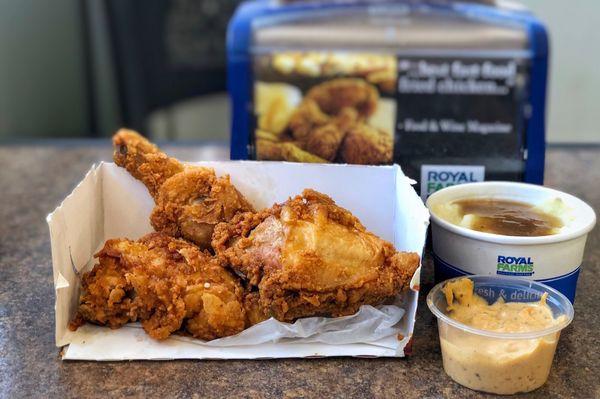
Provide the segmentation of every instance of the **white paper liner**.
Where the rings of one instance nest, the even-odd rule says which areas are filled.
[[[269,319],[251,327],[234,336],[222,338],[203,343],[208,346],[221,347],[247,345],[258,345],[270,342],[274,343],[291,338],[301,338],[304,343],[315,342],[330,344],[346,344],[360,342],[372,342],[390,336],[396,336],[401,332],[397,325],[404,314],[404,310],[394,305],[385,305],[377,308],[370,306],[362,306],[356,314],[337,318],[315,317],[300,319],[292,324],[280,322],[273,318]],[[181,337],[187,340],[194,340],[186,337]]]

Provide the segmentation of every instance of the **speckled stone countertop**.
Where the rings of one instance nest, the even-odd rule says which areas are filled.
[[[427,253],[422,280],[422,292],[415,331],[414,355],[406,359],[368,359],[346,358],[243,361],[154,361],[112,362],[62,361],[54,342],[54,299],[49,238],[45,217],[66,196],[94,162],[110,159],[111,151],[106,141],[0,147],[0,397],[163,397],[347,397],[464,398],[484,396],[459,386],[443,373],[436,323],[423,301],[433,282],[431,257]],[[578,288],[574,323],[563,332],[548,384],[527,396],[545,398],[600,398],[600,288],[600,233],[597,227],[589,237]],[[547,151],[546,185],[572,193],[591,204],[596,210],[600,209],[600,148],[552,148]],[[217,147],[208,148],[174,146],[165,148],[171,154],[185,160],[227,157],[227,150]]]

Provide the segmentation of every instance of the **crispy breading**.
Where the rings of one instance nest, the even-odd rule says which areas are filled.
[[[82,292],[77,315],[70,328],[75,329],[85,321],[117,328],[128,322],[140,321],[146,332],[155,339],[164,339],[176,331],[183,330],[195,337],[208,340],[235,334],[244,330],[246,317],[242,302],[244,291],[237,278],[219,264],[213,256],[200,252],[193,244],[159,233],[151,233],[136,241],[121,239],[108,240],[103,249],[95,255],[99,262],[82,279]]]
[[[259,303],[260,295],[258,291],[251,291],[245,295],[244,300],[244,307],[246,314],[246,325],[251,326],[257,324],[269,318],[269,316],[264,313]]]
[[[151,222],[156,231],[161,231],[173,236],[187,239],[204,249],[209,249],[214,226],[220,222],[230,220],[236,213],[254,209],[248,202],[230,182],[229,175],[217,178],[213,169],[209,168],[194,167],[177,174],[166,180],[160,188],[156,200],[156,205],[151,215]]]
[[[183,171],[184,167],[178,160],[169,157],[158,149],[158,147],[136,132],[128,129],[120,129],[113,137],[114,154],[113,158],[116,164],[126,169],[130,174],[143,183],[148,189],[151,195],[156,198],[159,188],[166,180],[174,175]]]
[[[357,218],[345,209],[338,206],[326,195],[307,189],[303,194],[262,212],[239,214],[228,223],[218,224],[213,235],[213,245],[219,257],[258,290],[258,304],[262,314],[272,316],[282,321],[292,321],[298,318],[320,315],[325,316],[341,316],[355,313],[362,304],[377,305],[408,288],[410,280],[419,264],[419,256],[414,253],[397,252],[392,245],[367,231]]]

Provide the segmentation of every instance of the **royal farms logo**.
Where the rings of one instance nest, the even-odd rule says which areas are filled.
[[[497,274],[503,275],[522,276],[530,276],[534,274],[534,263],[530,257],[519,257],[498,255],[497,260]]]
[[[472,165],[430,165],[424,164],[421,168],[421,196],[424,201],[433,193],[446,187],[465,183],[480,182],[484,180],[485,170],[484,166]]]

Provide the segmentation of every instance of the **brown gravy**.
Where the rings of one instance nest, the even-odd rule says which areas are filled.
[[[543,236],[556,234],[563,225],[561,219],[553,215],[546,213],[540,211],[530,204],[517,201],[497,199],[474,198],[454,201],[453,204],[459,205],[461,217],[467,215],[474,215],[471,225],[471,229],[484,232],[502,235],[515,236]]]

